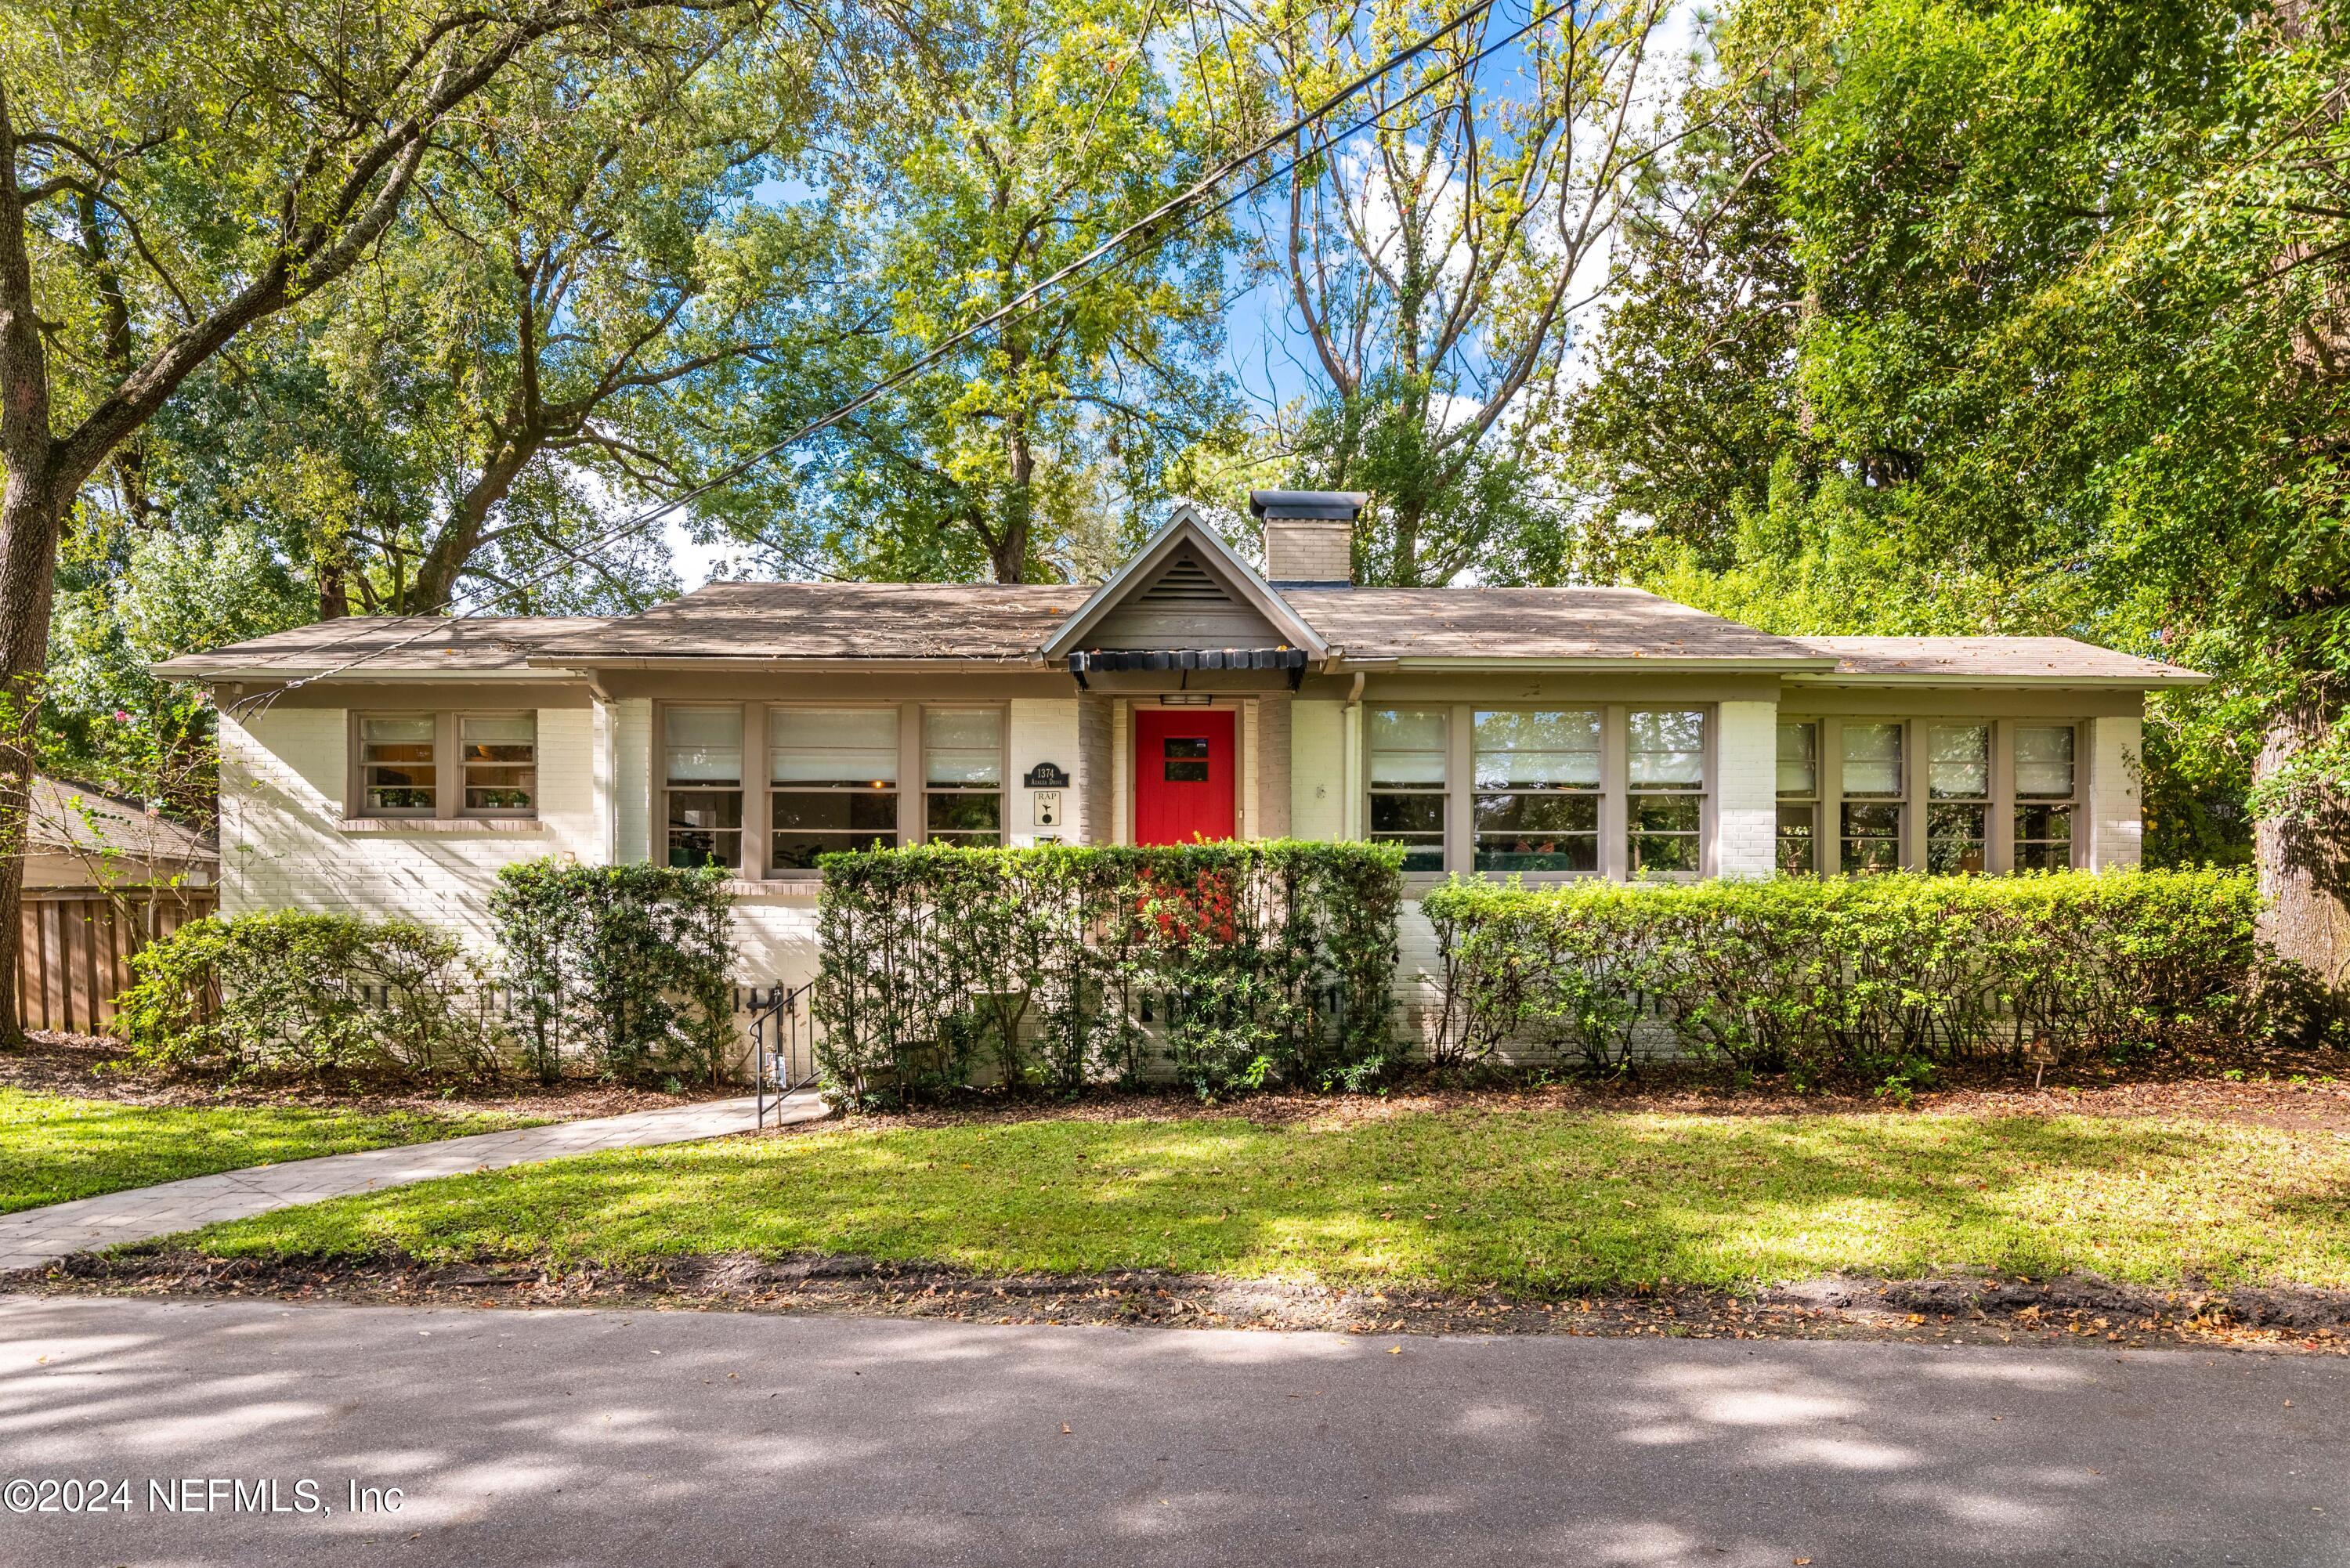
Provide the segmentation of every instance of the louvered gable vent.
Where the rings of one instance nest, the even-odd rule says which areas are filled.
[[[1193,649],[1271,648],[1284,640],[1255,609],[1228,588],[1189,550],[1177,555],[1109,613],[1088,641],[1090,646],[1107,649]]]
[[[1195,557],[1184,555],[1172,561],[1148,587],[1136,597],[1136,603],[1173,607],[1230,605],[1234,601]]]

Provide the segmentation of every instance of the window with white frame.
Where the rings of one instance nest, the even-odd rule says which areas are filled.
[[[1777,804],[1775,866],[1782,875],[1813,875],[1819,870],[1817,823],[1820,794],[1818,723],[1807,721],[1781,722],[1777,727]]]
[[[1406,871],[1441,871],[1445,865],[1445,811],[1449,774],[1447,751],[1450,730],[1447,711],[1440,708],[1369,710],[1367,722],[1369,836],[1373,841],[1402,845]]]
[[[1927,725],[1927,778],[1926,869],[1938,874],[1979,873],[1986,870],[1991,774],[1991,726],[1982,722],[1937,723]]]
[[[463,770],[463,808],[467,815],[525,815],[535,810],[536,801],[536,712],[459,714],[458,718],[460,764]]]
[[[743,711],[739,705],[708,706],[669,705],[663,709],[665,859],[671,866],[688,867],[715,864],[739,869],[743,864]]]
[[[1003,713],[998,709],[925,709],[922,717],[926,835],[930,841],[966,846],[997,845],[1003,841]]]
[[[363,815],[434,816],[440,805],[436,715],[421,714],[364,715],[359,720]]]
[[[1906,789],[1904,727],[1900,722],[1846,722],[1839,726],[1841,785],[1839,867],[1848,875],[1896,870],[1902,867],[1902,830]]]
[[[2073,725],[2018,724],[2014,731],[2014,815],[2013,865],[2018,871],[2063,870],[2074,865],[2073,841],[2077,784],[2075,757],[2076,730]]]
[[[1705,778],[1705,714],[1698,710],[1634,710],[1628,715],[1627,742],[1627,773],[1628,870],[1632,877],[1696,875],[1701,870]]]
[[[770,870],[785,873],[813,870],[820,854],[889,846],[897,843],[899,820],[899,716],[897,708],[827,709],[777,707],[768,711]]]

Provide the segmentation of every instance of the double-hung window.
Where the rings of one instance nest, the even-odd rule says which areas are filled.
[[[2014,821],[2013,862],[2018,871],[2063,870],[2073,866],[2073,831],[2076,794],[2075,730],[2072,725],[2017,724],[2014,732]]]
[[[1936,873],[1979,873],[1986,870],[1991,773],[1991,729],[1988,723],[1936,723],[1927,726],[1928,793],[1926,835],[1927,870]]]
[[[358,714],[355,719],[357,816],[428,819],[529,819],[538,808],[536,758],[537,713],[533,710],[504,712],[415,712]]]
[[[535,712],[494,714],[461,714],[458,718],[460,763],[463,773],[463,811],[468,815],[524,815],[534,811],[536,798],[536,725]]]
[[[1406,871],[1442,871],[1445,864],[1445,813],[1447,784],[1448,713],[1443,708],[1422,709],[1376,709],[1368,711],[1369,836],[1373,841],[1402,845]]]
[[[930,841],[968,846],[998,845],[1003,841],[1003,712],[993,709],[927,709],[922,715],[926,835]]]
[[[1775,866],[1782,875],[1810,875],[1818,872],[1817,818],[1820,787],[1818,724],[1812,721],[1792,721],[1778,723],[1776,780],[1777,803]]]
[[[690,867],[713,864],[738,868],[743,865],[743,710],[737,705],[706,707],[674,705],[664,708],[665,858],[671,866]]]
[[[1602,786],[1602,715],[1598,711],[1480,711],[1473,713],[1473,867],[1479,871],[1596,873],[1599,868],[1600,793]]]
[[[373,816],[434,816],[440,805],[436,717],[431,713],[363,716],[359,721],[363,815]]]
[[[1696,875],[1701,870],[1705,781],[1704,712],[1692,710],[1632,710],[1627,718],[1627,777],[1628,871],[1632,877]]]
[[[896,708],[850,709],[775,708],[768,711],[770,838],[769,866],[772,872],[813,870],[820,854],[889,846],[897,842],[899,716]]]
[[[1898,722],[1846,722],[1840,726],[1841,745],[1840,868],[1848,874],[1892,871],[1901,867],[1905,783],[1904,726]]]

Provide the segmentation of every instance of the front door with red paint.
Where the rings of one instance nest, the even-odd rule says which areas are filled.
[[[1143,709],[1136,712],[1136,783],[1135,842],[1146,846],[1232,838],[1236,828],[1234,774],[1234,713],[1229,710],[1196,709],[1187,710]]]

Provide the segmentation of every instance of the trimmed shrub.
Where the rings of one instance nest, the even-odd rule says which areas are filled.
[[[279,912],[192,921],[130,958],[138,981],[117,1001],[117,1024],[133,1063],[182,1075],[319,1076],[349,1073],[425,1080],[485,1080],[498,1075],[502,1026],[486,1008],[479,972],[447,934],[408,921],[368,921],[344,916]]]
[[[2259,894],[2242,872],[2209,869],[1961,877],[1911,876],[1661,885],[1575,884],[1540,889],[1459,880],[1430,892],[1421,904],[1439,937],[1444,1010],[1433,1053],[1440,1066],[1467,1066],[1518,1044],[1557,1050],[1603,1070],[1626,1064],[1642,1028],[1667,1030],[1679,1051],[1743,1070],[1788,1072],[1809,1083],[1846,1075],[1907,1082],[1936,1064],[1986,1054],[2022,1060],[2030,1048],[2124,1052],[2153,1046],[2186,1026],[2240,1035],[2270,1027],[2290,988],[2256,938]]]
[[[1360,1088],[1392,1063],[1391,992],[1401,890],[1400,853],[1388,846],[1272,841],[1158,847],[1104,846],[974,849],[926,846],[824,857],[816,1014],[823,1025],[816,1059],[830,1086],[854,1103],[908,1098],[971,1085],[977,1078],[1067,1094],[1095,1080],[1141,1081],[1157,1065],[1146,1060],[1154,1023],[1174,1075],[1204,1098],[1271,1084]]]
[[[679,868],[648,864],[587,866],[551,857],[506,866],[500,872],[490,903],[502,948],[513,1020],[525,1059],[542,1081],[554,1081],[567,1063],[581,1063],[600,1075],[627,1081],[677,1075],[717,1082],[732,1066],[738,1046],[733,1018],[731,898],[722,867]]]

